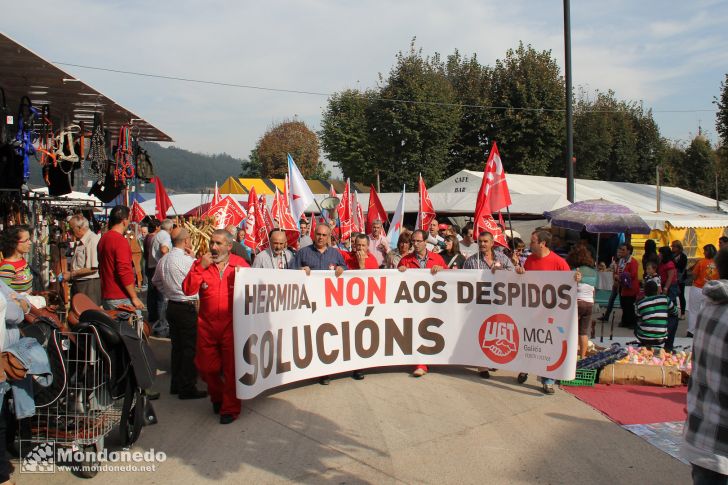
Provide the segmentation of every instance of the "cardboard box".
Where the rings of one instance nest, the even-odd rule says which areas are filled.
[[[599,384],[615,384],[644,385],[670,387],[674,387],[682,385],[682,372],[677,367],[671,366],[661,366],[637,364],[621,364],[618,363],[605,366],[600,373]]]

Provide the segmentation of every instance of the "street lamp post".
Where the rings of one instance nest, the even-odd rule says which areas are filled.
[[[564,29],[565,51],[565,67],[566,115],[567,147],[566,154],[567,176],[567,199],[573,203],[575,198],[574,189],[574,174],[573,151],[573,117],[572,94],[571,52],[570,15],[570,0],[564,0]]]

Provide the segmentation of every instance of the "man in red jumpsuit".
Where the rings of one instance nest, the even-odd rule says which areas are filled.
[[[193,295],[199,292],[200,306],[198,316],[197,348],[195,362],[200,375],[207,385],[214,412],[220,414],[220,424],[230,424],[240,415],[241,404],[236,395],[233,328],[233,293],[236,267],[250,267],[244,259],[231,253],[233,237],[226,230],[216,230],[212,235],[209,242],[210,250],[194,263],[183,283],[183,290],[186,295]]]

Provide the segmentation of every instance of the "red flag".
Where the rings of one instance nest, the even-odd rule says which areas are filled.
[[[498,213],[498,222],[502,228],[505,228],[505,223],[501,212],[499,210]]]
[[[268,247],[269,242],[264,219],[255,191],[255,187],[251,187],[248,197],[248,212],[246,220],[244,244],[255,251],[261,251]]]
[[[420,174],[419,181],[419,185],[418,189],[419,195],[419,204],[417,221],[416,225],[417,229],[421,229],[429,232],[429,226],[436,214],[423,179]]]
[[[345,189],[342,195],[342,202],[339,207],[342,209],[339,211],[341,241],[347,240],[351,237],[352,227],[352,209],[350,187],[349,179],[347,179]]]
[[[475,233],[478,234],[483,231],[487,231],[493,236],[495,244],[508,248],[508,244],[503,232],[494,219],[490,214],[487,214],[475,223]]]
[[[354,199],[355,212],[356,216],[355,220],[356,222],[356,226],[355,230],[359,233],[364,233],[366,226],[366,221],[364,217],[363,209],[358,197],[358,193],[359,192],[355,191],[353,201]]]
[[[209,217],[213,218],[215,227],[217,229],[223,229],[229,225],[238,226],[245,217],[245,213],[239,203],[230,196],[226,196],[225,198],[220,200],[217,204],[211,205],[207,211],[203,215],[203,217]]]
[[[258,200],[259,207],[261,211],[265,225],[267,234],[274,229],[273,219],[269,210],[267,206],[267,202],[265,194],[262,194]]]
[[[142,221],[147,215],[135,199],[130,209],[130,217],[132,222],[138,223]]]
[[[173,205],[165,190],[161,180],[156,176],[152,178],[152,182],[155,186],[156,210],[155,216],[160,221],[166,218],[167,212]]]
[[[388,222],[388,216],[373,184],[370,187],[370,191],[366,224],[366,233],[369,234],[372,230],[372,223],[378,219],[383,223]]]
[[[505,173],[496,143],[494,141],[484,171],[484,181],[487,181],[485,191],[489,205],[488,212],[492,214],[512,204]]]
[[[310,228],[309,237],[313,240],[314,240],[316,225],[316,219],[313,214],[314,213],[311,213],[311,217]]]
[[[273,220],[279,228],[281,225],[282,211],[285,205],[281,200],[280,201],[281,196],[277,188],[273,199],[271,211],[271,215]]]
[[[300,235],[300,228],[298,224],[294,219],[289,208],[286,208],[281,211],[281,219],[279,223],[279,228],[285,231],[287,238],[287,243],[290,248],[297,249]]]

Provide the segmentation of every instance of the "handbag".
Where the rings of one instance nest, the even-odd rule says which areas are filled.
[[[136,177],[145,182],[151,182],[152,178],[155,176],[153,166],[151,160],[147,151],[140,147],[137,152],[136,161]]]

